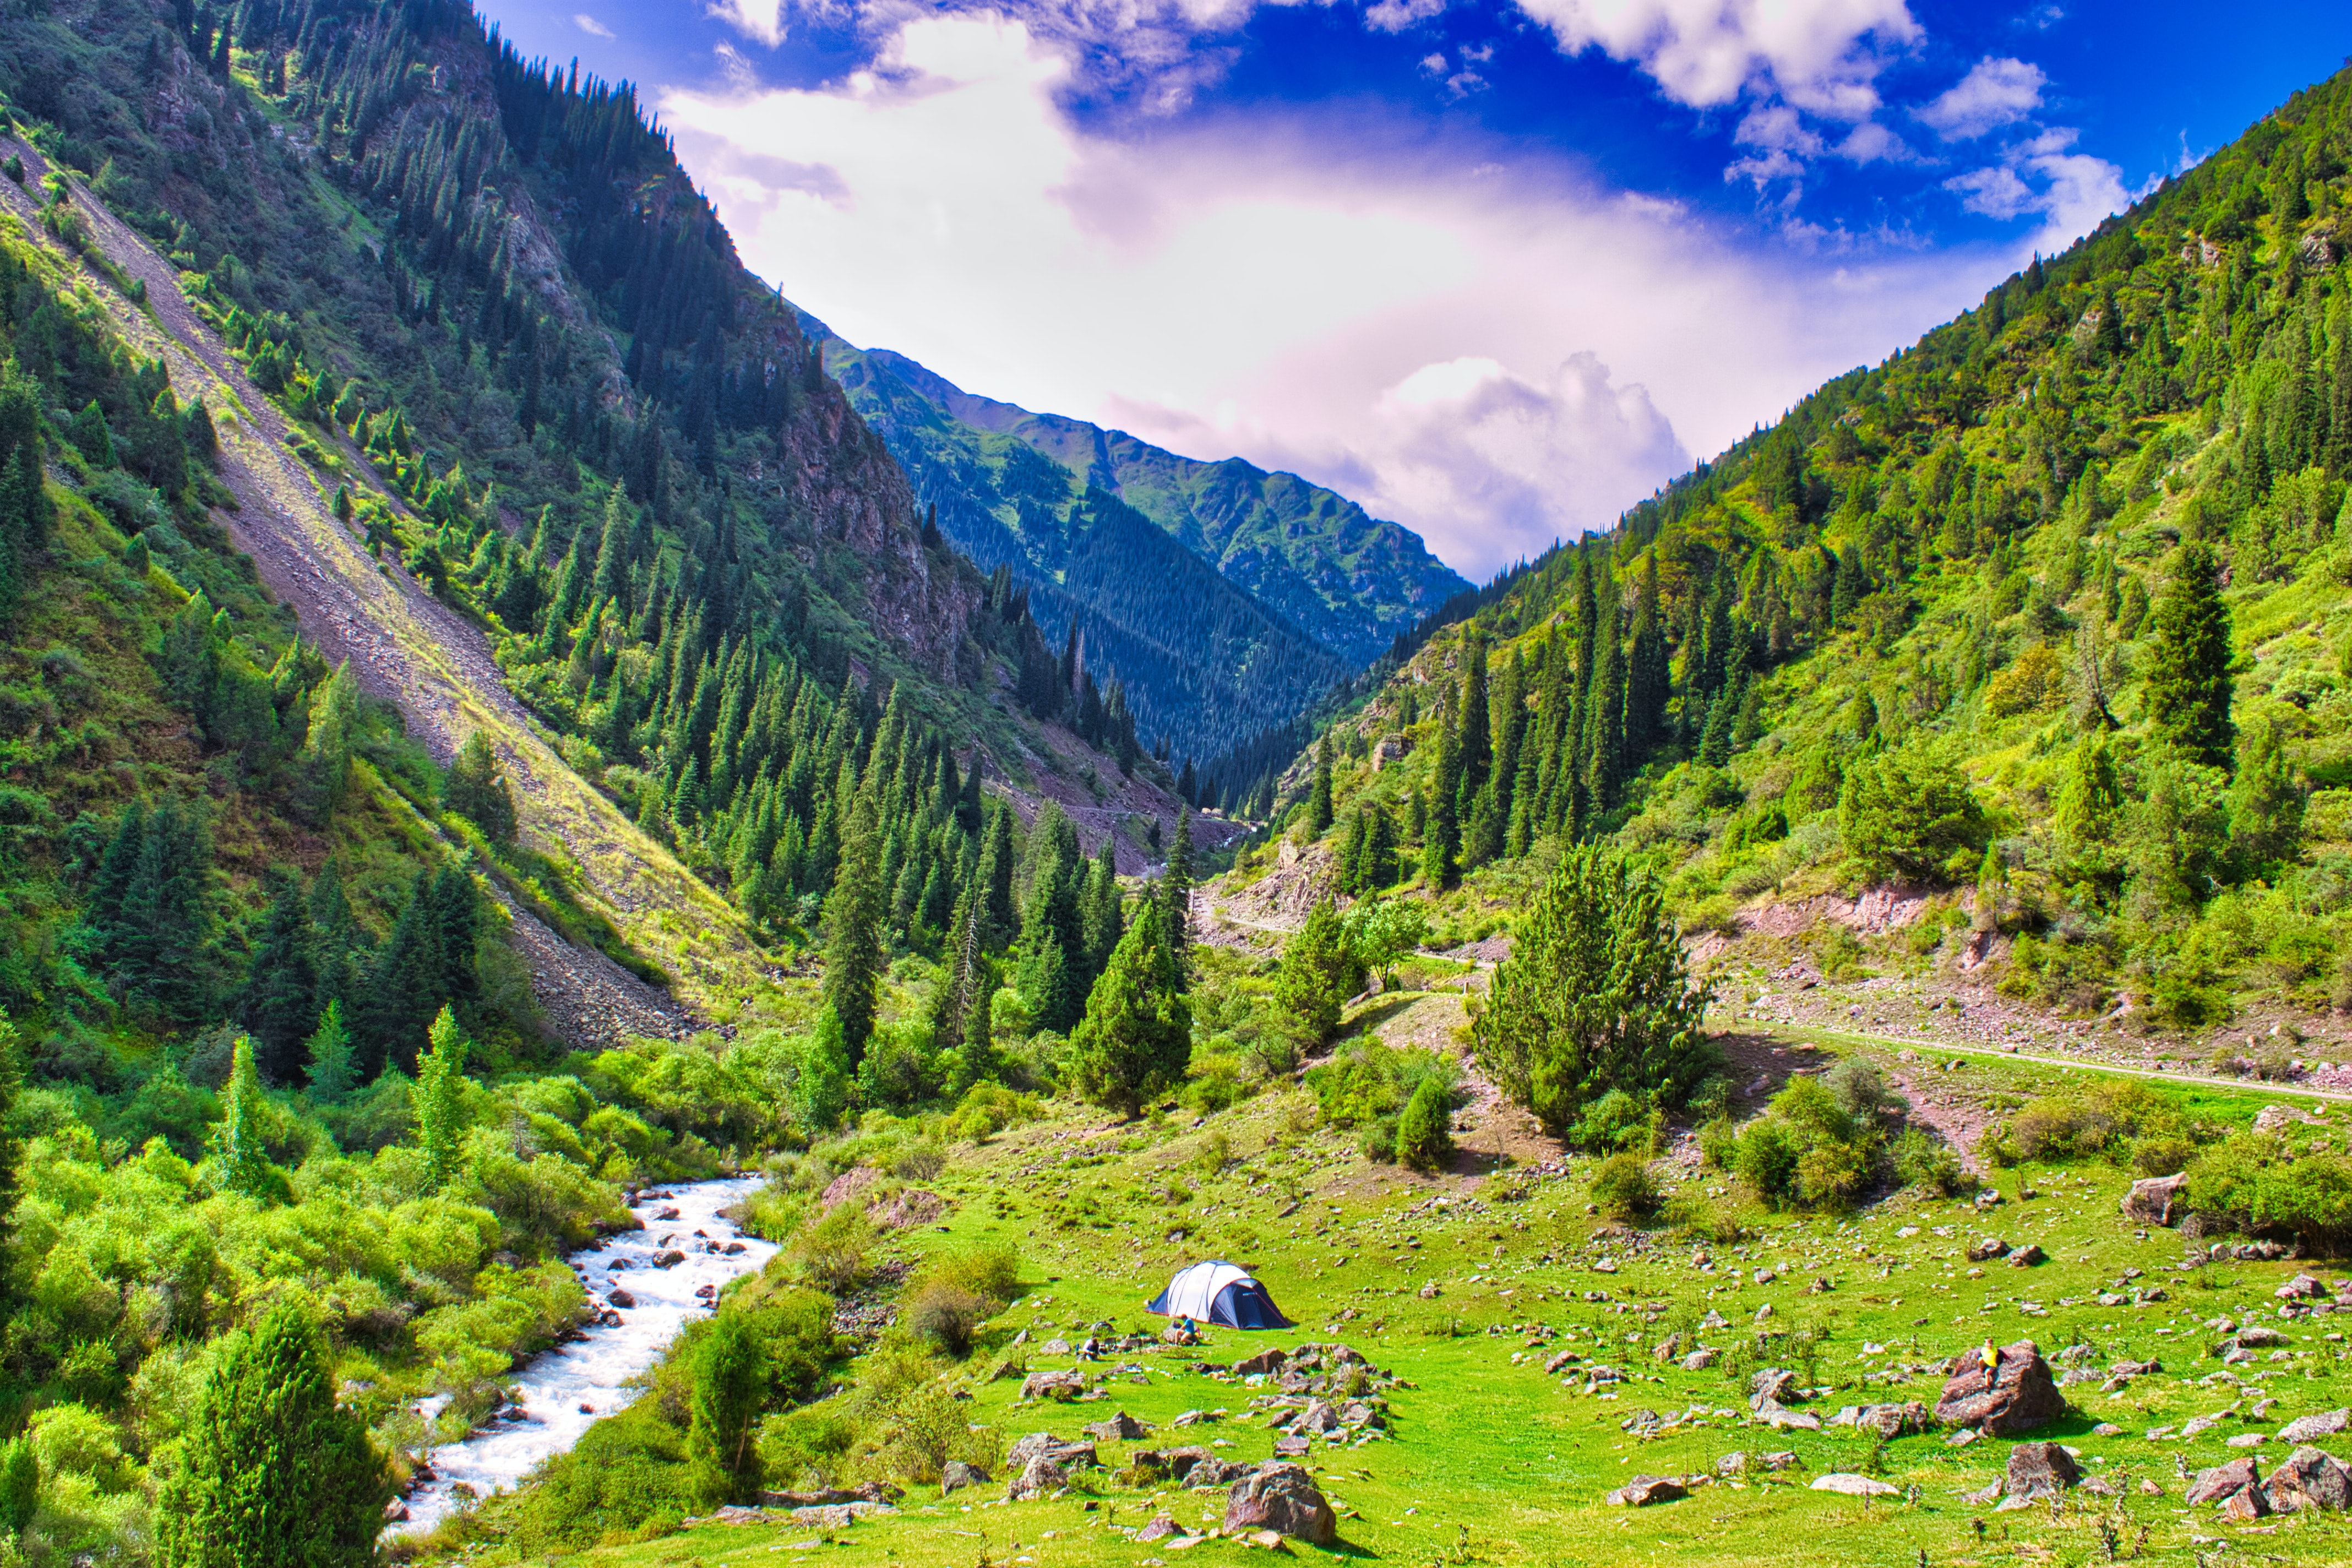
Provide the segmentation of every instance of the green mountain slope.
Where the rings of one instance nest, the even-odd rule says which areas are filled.
[[[1407,844],[1396,869],[1447,885],[1465,868],[1498,894],[1567,838],[1601,837],[1661,867],[1688,921],[1735,933],[1750,928],[1756,903],[1890,881],[1942,890],[1907,962],[1945,963],[2055,1009],[2192,1029],[2249,1005],[2317,1009],[2352,998],[2341,952],[2352,930],[2352,279],[2343,263],[2352,75],[2309,90],[2069,250],[2004,281],[1974,310],[1876,367],[1850,374],[1627,515],[1614,533],[1554,552],[1429,648],[1333,736],[1341,880],[1387,879],[1359,845],[1385,819]],[[1383,747],[1411,757],[1380,772],[1360,762]],[[1316,764],[1302,758],[1290,786],[1307,794]]]
[[[851,399],[907,468],[920,498],[938,506],[941,529],[983,566],[1007,565],[1037,594],[1041,616],[1057,631],[1071,613],[1082,614],[1089,639],[1132,635],[1156,646],[1106,657],[1183,751],[1206,757],[1304,710],[1333,679],[1367,664],[1466,584],[1402,527],[1374,520],[1347,499],[1287,474],[1269,474],[1238,459],[1204,464],[1079,420],[1036,413],[966,393],[908,358],[885,350],[859,350],[807,321]],[[1204,581],[1142,537],[1120,536],[1118,555],[1133,580],[1108,584],[1080,563],[1108,497],[1120,502],[1216,573],[1223,584]],[[1182,671],[1160,667],[1157,649],[1168,649],[1199,679],[1229,681],[1244,706],[1205,703],[1181,688]],[[1182,625],[1207,600],[1218,640],[1200,644]]]

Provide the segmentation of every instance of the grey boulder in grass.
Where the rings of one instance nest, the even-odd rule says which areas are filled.
[[[1975,1428],[1990,1436],[2010,1436],[2032,1431],[2063,1415],[2067,1405],[2034,1342],[2021,1341],[1997,1349],[1995,1365],[1986,1366],[1979,1351],[1967,1351],[1953,1359],[1935,1411],[1936,1420],[1948,1426]]]

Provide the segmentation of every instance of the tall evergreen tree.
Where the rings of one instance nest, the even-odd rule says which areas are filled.
[[[445,780],[442,795],[443,808],[472,822],[495,845],[506,846],[513,840],[518,824],[515,804],[499,760],[486,732],[477,729],[459,748]]]
[[[1596,640],[1594,672],[1584,714],[1582,787],[1591,811],[1596,816],[1612,807],[1622,777],[1624,672],[1617,628],[1612,615],[1600,628]]]
[[[325,1344],[299,1306],[289,1300],[272,1308],[252,1331],[234,1331],[218,1346],[186,1427],[178,1462],[163,1485],[155,1511],[155,1559],[159,1568],[372,1568],[392,1485],[362,1420],[336,1404],[336,1382]]]
[[[257,1041],[260,1066],[270,1083],[286,1084],[294,1081],[301,1068],[299,1055],[301,1041],[317,1022],[320,1006],[319,978],[310,910],[299,877],[283,870],[273,873],[276,891],[252,953],[239,1011],[240,1021]]]
[[[1313,777],[1308,804],[1307,825],[1310,836],[1318,838],[1329,829],[1334,820],[1332,795],[1332,758],[1329,734],[1328,731],[1318,739],[1316,749]]]
[[[1145,1101],[1181,1081],[1191,1059],[1191,1015],[1167,952],[1159,907],[1147,902],[1135,923],[1122,938],[1102,976],[1094,984],[1072,1041],[1074,1069],[1079,1087],[1090,1100],[1132,1117]]]
[[[1179,990],[1189,989],[1192,890],[1194,884],[1194,868],[1189,810],[1180,809],[1176,828],[1158,890],[1157,901],[1161,910],[1160,930]]]
[[[1433,889],[1450,889],[1458,881],[1459,839],[1455,804],[1460,777],[1455,728],[1450,718],[1440,721],[1437,750],[1430,775],[1421,867],[1423,881]]]
[[[2154,731],[2188,760],[2224,770],[2231,765],[2235,733],[2231,715],[2232,696],[2231,615],[2218,585],[2218,569],[2210,547],[2194,540],[2175,551],[2165,589],[2154,610],[2152,645],[2146,680],[2145,705]]]
[[[289,1195],[284,1175],[272,1164],[264,1143],[266,1110],[253,1043],[249,1037],[240,1035],[233,1044],[231,1073],[222,1094],[223,1115],[207,1138],[206,1173],[215,1191],[241,1194],[265,1202]]]
[[[420,1056],[412,1100],[419,1145],[425,1154],[430,1180],[436,1187],[446,1183],[456,1170],[463,1128],[463,1098],[467,1083],[463,1076],[469,1046],[450,1007],[443,1005],[429,1028],[430,1047]]]
[[[825,905],[827,943],[823,982],[824,999],[840,1021],[843,1047],[852,1073],[860,1065],[875,1023],[880,981],[887,960],[883,936],[886,895],[882,884],[882,838],[871,791],[861,789],[853,804],[841,850],[841,866]]]

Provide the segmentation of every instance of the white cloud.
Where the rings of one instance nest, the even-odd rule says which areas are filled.
[[[1889,53],[1916,44],[1923,33],[1902,0],[1518,0],[1522,9],[1549,28],[1568,53],[1597,47],[1615,59],[1639,64],[1676,101],[1699,108],[1729,104],[1750,91],[1776,94],[1808,110],[1847,121],[1865,118],[1879,103],[1873,82]]]
[[[782,0],[710,0],[706,14],[725,22],[744,35],[772,48],[781,45],[787,32],[782,16]]]
[[[1423,532],[1460,571],[1475,577],[1575,528],[1603,524],[1700,453],[1715,451],[1835,372],[1878,355],[1975,298],[1996,263],[1943,255],[1822,268],[1787,253],[1738,248],[1677,204],[1594,186],[1584,174],[1480,141],[1416,141],[1374,111],[1331,108],[1180,122],[1125,143],[1081,134],[1055,101],[1071,79],[1068,51],[1000,16],[923,16],[900,24],[872,68],[824,89],[662,93],[660,114],[753,268],[853,342],[898,348],[977,393],[1106,422],[1200,458],[1242,457],[1334,486]]]
[[[1961,81],[1916,111],[1916,117],[1948,140],[1970,140],[2021,120],[2040,106],[2047,78],[2039,67],[2015,58],[1988,57],[1980,60]]]
[[[1434,17],[1444,12],[1445,0],[1377,0],[1365,10],[1366,24],[1376,31],[1396,34],[1419,22]]]
[[[611,39],[616,35],[592,15],[583,12],[575,14],[572,18],[573,24],[583,31],[598,37]]]
[[[2039,213],[2045,221],[2031,243],[2042,254],[2055,253],[2088,233],[2105,218],[2128,205],[2131,199],[2117,164],[2072,150],[2080,133],[2073,128],[2053,127],[2009,149],[2001,164],[1965,173],[1945,182],[1945,187],[1961,195],[1965,208],[2002,221]]]

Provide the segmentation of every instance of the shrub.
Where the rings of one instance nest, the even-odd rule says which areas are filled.
[[[1574,1128],[1570,1139],[1577,1147],[1598,1152],[1632,1152],[1648,1156],[1656,1151],[1664,1125],[1664,1114],[1622,1089],[1612,1089],[1591,1103]]]
[[[1874,880],[1901,878],[1957,881],[1975,869],[1988,836],[1984,816],[1959,768],[1923,742],[1856,761],[1847,769],[1839,801],[1839,827],[1847,854],[1862,876]]]
[[[1789,1123],[1765,1117],[1751,1124],[1738,1138],[1732,1166],[1761,1202],[1776,1207],[1796,1197],[1797,1168],[1805,1146],[1794,1129]]]
[[[861,1282],[868,1272],[868,1253],[874,1239],[873,1226],[864,1209],[852,1201],[837,1205],[814,1225],[803,1229],[791,1254],[804,1274],[814,1283],[835,1295]]]
[[[928,1279],[972,1294],[1000,1307],[1019,1297],[1020,1255],[1010,1246],[983,1246],[935,1258],[925,1271]]]
[[[1867,1124],[1888,1113],[1898,1115],[1908,1109],[1907,1104],[1891,1089],[1882,1070],[1874,1063],[1859,1056],[1843,1058],[1822,1076],[1822,1086],[1850,1117]]]
[[[1638,1154],[1620,1153],[1601,1162],[1591,1181],[1591,1198],[1605,1216],[1625,1223],[1643,1224],[1657,1212],[1660,1195],[1647,1161]]]
[[[1904,1184],[1924,1186],[1946,1197],[1962,1194],[1974,1185],[1956,1151],[1948,1144],[1920,1128],[1906,1129],[1895,1142],[1892,1152],[1896,1173]]]
[[[912,1144],[895,1156],[890,1163],[891,1173],[904,1180],[915,1182],[927,1182],[938,1176],[946,1166],[946,1153],[938,1144],[926,1142]]]
[[[2131,1167],[2135,1174],[2141,1177],[2162,1177],[2182,1173],[2195,1155],[2195,1145],[2183,1137],[2157,1136],[2138,1141],[2132,1148]]]
[[[1706,1167],[1720,1170],[1732,1170],[1738,1155],[1739,1134],[1737,1122],[1727,1115],[1719,1115],[1700,1126],[1698,1136],[1702,1163]]]
[[[2313,1252],[2342,1257],[2352,1241],[2352,1160],[2340,1155],[2301,1153],[2277,1135],[2242,1131],[2206,1150],[2188,1168],[2187,1197],[2192,1209],[2221,1218],[2244,1232],[2292,1232]]]
[[[1405,1107],[1397,1128],[1394,1151],[1398,1162],[1415,1171],[1432,1172],[1451,1167],[1456,1153],[1450,1129],[1453,1097],[1435,1076],[1423,1077]]]
[[[936,1277],[919,1287],[902,1313],[901,1321],[909,1331],[931,1342],[949,1354],[961,1359],[969,1353],[973,1333],[989,1314],[989,1304],[982,1297]]]

